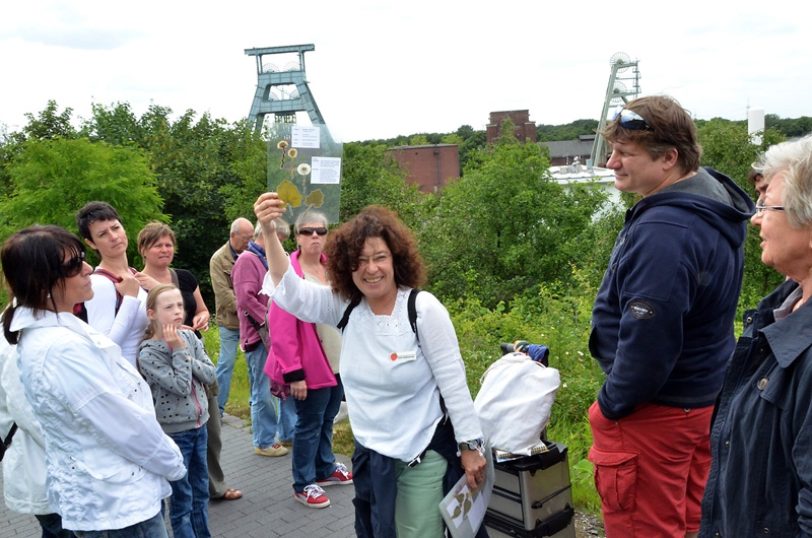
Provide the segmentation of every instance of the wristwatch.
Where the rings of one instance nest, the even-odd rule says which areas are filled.
[[[484,453],[484,443],[482,439],[479,439],[475,439],[462,442],[458,443],[458,447],[460,451],[469,450],[477,450],[480,454]]]

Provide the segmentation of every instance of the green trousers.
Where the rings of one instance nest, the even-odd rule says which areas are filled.
[[[397,485],[397,494],[395,512],[395,520],[398,538],[440,538],[443,534],[443,520],[440,513],[439,504],[443,498],[442,484],[448,461],[435,451],[429,449],[419,465],[409,468],[405,462],[396,461]]]

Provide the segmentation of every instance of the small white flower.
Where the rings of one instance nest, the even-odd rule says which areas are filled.
[[[309,164],[305,163],[301,163],[297,168],[297,173],[302,176],[307,176],[311,171],[311,167]]]

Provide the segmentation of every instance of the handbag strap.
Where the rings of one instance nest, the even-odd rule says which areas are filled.
[[[2,460],[5,452],[10,445],[13,437],[18,427],[17,426],[16,422],[12,422],[12,425],[8,433],[3,441],[2,445],[0,448],[0,460]]]

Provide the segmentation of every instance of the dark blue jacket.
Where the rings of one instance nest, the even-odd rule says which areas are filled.
[[[812,537],[812,305],[806,304],[784,319],[775,322],[773,312],[798,286],[788,280],[759,304],[758,309],[745,313],[744,332],[739,340],[725,376],[724,385],[718,401],[711,435],[712,465],[702,506],[701,536],[743,537],[747,536]]]
[[[744,192],[727,177],[710,169],[700,169],[696,175],[644,198],[627,211],[625,224],[618,237],[594,305],[589,348],[608,377],[598,395],[599,408],[607,418],[616,420],[630,414],[639,404],[652,403],[683,408],[712,406],[721,387],[725,365],[734,347],[733,321],[742,279],[743,251],[747,220],[753,212],[753,204]]]

